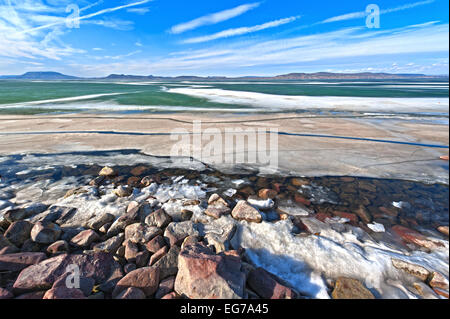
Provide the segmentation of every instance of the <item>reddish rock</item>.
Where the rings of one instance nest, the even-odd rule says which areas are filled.
[[[261,268],[256,268],[258,269],[251,270],[248,277],[247,282],[251,289],[264,299],[295,299],[295,293],[290,288],[283,285],[278,282],[276,277],[272,274]]]
[[[70,286],[67,288],[76,288],[82,291],[83,293],[86,297],[90,295],[91,295],[93,289],[95,284],[95,279],[80,276],[78,282],[74,282],[74,279],[71,273],[65,273],[59,278],[55,281],[52,287],[52,289],[60,287],[66,287],[69,285],[67,284],[72,285],[79,284],[79,286],[72,287]]]
[[[29,223],[31,222],[20,220],[22,221],[16,221],[11,224],[10,225],[4,235],[6,239],[7,239],[13,244],[17,246],[22,246],[25,241],[30,238],[31,229],[33,228],[33,224]]]
[[[136,255],[136,265],[138,268],[147,266],[148,262],[149,262],[149,258],[150,254],[148,251],[145,250],[140,252]]]
[[[155,293],[158,288],[159,282],[159,269],[154,267],[145,267],[143,268],[137,269],[131,272],[121,279],[117,284],[112,294],[114,298],[119,295],[123,291],[130,287],[133,287],[141,289],[147,297],[151,297]]]
[[[127,179],[127,185],[131,187],[138,187],[140,185],[140,181],[141,179],[139,177],[133,176]]]
[[[125,290],[124,290],[115,297],[115,299],[146,299],[146,296],[142,290],[138,288],[132,287],[130,287]]]
[[[53,288],[47,291],[43,297],[43,299],[86,299],[86,298],[81,290],[74,288],[68,288],[64,286],[60,286],[60,287]]]
[[[86,221],[85,227],[96,231],[106,224],[113,222],[115,220],[115,216],[109,213],[102,213],[104,214],[96,215],[87,222]]]
[[[167,277],[176,275],[178,271],[178,257],[180,252],[180,248],[177,246],[172,246],[167,253],[160,258],[153,266],[154,267],[158,268],[160,271],[160,278],[161,280],[167,278]]]
[[[167,227],[172,220],[172,218],[162,209],[158,209],[146,217],[145,222],[148,226],[154,226],[159,228],[163,228]]]
[[[309,181],[305,179],[297,178],[292,178],[291,181],[291,183],[293,186],[300,187],[304,185],[308,185],[309,183]]]
[[[259,211],[255,208],[250,205],[245,201],[242,200],[237,203],[231,214],[234,219],[239,220],[244,220],[248,222],[254,222],[258,223],[262,222],[262,217]]]
[[[82,247],[88,247],[94,242],[99,240],[100,238],[98,234],[94,231],[89,229],[90,230],[86,230],[79,233],[70,240],[70,243],[75,246]]]
[[[392,231],[406,242],[408,243],[412,243],[419,246],[430,249],[434,249],[445,246],[442,243],[429,239],[423,235],[414,230],[398,225],[396,225],[392,227]]]
[[[0,300],[5,299],[11,299],[15,296],[8,290],[0,287]]]
[[[117,235],[125,229],[125,227],[138,221],[139,217],[140,206],[138,205],[132,205],[133,207],[127,210],[127,212],[123,215],[118,218],[109,228],[107,232],[107,236],[110,237]]]
[[[158,288],[157,292],[155,294],[155,299],[160,299],[171,292],[173,292],[174,288],[175,280],[175,276],[171,276],[161,281]]]
[[[318,212],[314,217],[320,221],[324,223],[327,218],[332,218],[332,215],[328,213],[322,212]]]
[[[59,226],[53,223],[47,222],[37,222],[34,226],[31,231],[31,239],[35,242],[41,243],[44,244],[49,244],[54,242],[58,239],[61,234],[61,230]]]
[[[0,250],[0,255],[11,254],[20,252],[20,251],[17,247],[13,246],[9,246],[5,247],[1,249]]]
[[[311,201],[307,199],[301,195],[299,194],[295,194],[294,197],[295,202],[302,204],[306,206],[310,206],[311,205]]]
[[[47,258],[45,254],[40,252],[33,253],[27,252],[18,253],[1,255],[0,256],[0,271],[19,271],[26,268],[31,265],[37,264]]]
[[[268,199],[274,199],[277,195],[278,194],[276,190],[265,188],[267,189],[263,189],[259,190],[258,195],[258,197],[265,200]]]
[[[94,279],[97,284],[105,282],[116,270],[117,264],[114,260],[112,255],[100,252],[89,254],[78,254],[70,255],[64,254],[48,259],[44,260],[37,264],[28,267],[21,271],[14,284],[13,289],[15,294],[28,292],[38,290],[43,290],[50,289],[55,281],[70,270],[69,266],[77,266],[80,271],[80,276]]]
[[[204,213],[207,215],[217,219],[225,215],[228,215],[231,211],[232,210],[228,207],[223,205],[209,205],[205,211]]]
[[[150,259],[149,266],[151,266],[153,265],[167,253],[169,249],[167,248],[169,247],[165,246],[158,251],[153,254]]]
[[[135,176],[139,176],[145,173],[148,169],[148,167],[141,165],[136,167],[131,170],[131,174]]]
[[[332,211],[333,215],[350,220],[350,222],[357,223],[358,221],[358,216],[352,213],[348,213],[339,211]]]
[[[47,252],[51,254],[65,253],[69,251],[69,246],[67,242],[63,240],[62,240],[55,242],[47,247]]]
[[[125,245],[125,254],[124,256],[127,261],[131,263],[135,263],[136,261],[136,257],[139,252],[139,248],[138,248],[137,244],[134,243],[130,241],[127,241]]]
[[[355,212],[363,222],[367,224],[371,222],[372,221],[372,217],[367,209],[362,205],[360,205],[358,209]]]
[[[209,205],[218,206],[223,206],[228,207],[228,203],[216,193],[214,194],[213,194],[209,197],[208,202]]]
[[[166,246],[166,243],[163,237],[159,235],[160,236],[157,236],[147,243],[146,246],[147,250],[152,253],[155,253],[165,246]]]
[[[216,255],[207,247],[202,244],[187,245],[181,252],[178,259],[178,265],[179,269],[175,282],[175,291],[180,295],[193,299],[239,299],[244,297],[245,293],[245,275],[241,270],[241,261],[239,257],[227,255],[221,253]]]
[[[432,272],[429,278],[428,284],[432,287],[434,288],[438,288],[446,290],[450,289],[449,288],[449,283],[448,279],[438,272]]]
[[[449,299],[449,295],[448,291],[445,291],[437,288],[433,288],[433,291],[437,294],[447,299]]]
[[[174,292],[172,292],[162,297],[161,299],[179,299],[179,296]]]

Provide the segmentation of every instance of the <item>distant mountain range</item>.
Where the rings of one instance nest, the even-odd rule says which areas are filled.
[[[124,81],[128,80],[139,81],[160,80],[169,81],[201,81],[234,80],[330,80],[334,79],[341,80],[351,80],[368,79],[372,80],[383,79],[448,79],[448,75],[437,76],[433,75],[417,74],[400,74],[378,73],[372,73],[368,72],[362,73],[332,73],[328,72],[306,73],[293,73],[269,77],[254,76],[238,77],[210,77],[188,76],[167,77],[155,76],[151,75],[147,76],[143,76],[119,74],[112,74],[106,77],[98,78],[84,78],[66,75],[56,72],[28,72],[21,75],[10,75],[0,76],[0,79],[19,80],[105,80]]]

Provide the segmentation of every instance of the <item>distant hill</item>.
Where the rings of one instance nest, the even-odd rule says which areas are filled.
[[[284,75],[275,76],[274,79],[291,80],[304,80],[327,79],[397,79],[420,78],[429,78],[435,76],[428,76],[424,74],[400,74],[378,73],[372,73],[368,72],[362,73],[337,73],[321,72],[316,73],[292,73]]]
[[[137,81],[153,80],[174,81],[202,81],[235,80],[331,80],[335,79],[340,80],[359,80],[368,79],[372,80],[383,79],[448,79],[448,75],[444,76],[436,76],[421,74],[400,74],[378,73],[372,73],[368,72],[362,73],[332,73],[328,72],[306,73],[293,73],[269,77],[254,76],[238,77],[230,77],[216,76],[210,77],[188,76],[167,77],[155,76],[151,75],[147,76],[119,74],[112,74],[106,77],[96,78],[80,78],[56,72],[28,72],[22,75],[0,76],[0,79],[25,80],[72,80],[76,79],[91,80],[103,80],[126,81],[132,80]]]
[[[0,76],[0,78],[7,79],[14,79],[33,80],[66,80],[77,79],[77,77],[65,75],[61,73],[55,72],[28,72],[21,75],[4,76]]]

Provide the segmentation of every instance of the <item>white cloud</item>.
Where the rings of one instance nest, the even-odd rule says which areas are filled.
[[[225,21],[243,14],[253,9],[258,7],[261,3],[249,3],[251,4],[246,4],[230,9],[207,15],[198,18],[190,21],[173,26],[170,30],[171,33],[178,34],[191,30],[195,29],[202,26],[216,24]]]
[[[336,31],[303,36],[266,41],[243,41],[232,44],[227,44],[225,48],[219,45],[199,50],[180,52],[169,57],[154,61],[143,59],[127,60],[115,63],[97,64],[79,66],[80,70],[89,73],[102,73],[123,72],[139,74],[167,74],[178,75],[184,72],[192,74],[210,74],[212,70],[227,70],[224,72],[236,72],[242,74],[242,70],[252,67],[257,70],[263,70],[268,67],[275,67],[279,69],[285,66],[290,70],[297,66],[309,67],[314,64],[320,63],[322,70],[336,65],[342,65],[344,61],[354,61],[359,59],[366,69],[371,68],[375,69],[382,61],[388,63],[388,57],[398,60],[399,56],[410,57],[415,54],[436,53],[448,54],[449,43],[448,36],[449,24],[425,24],[421,26],[412,26],[390,30],[390,34],[369,32],[364,28],[349,28]],[[421,70],[419,65],[409,66],[405,65],[405,71],[416,72]]]
[[[143,15],[149,12],[151,10],[148,8],[131,8],[126,10],[128,11],[126,12],[134,13],[138,14]]]
[[[77,54],[85,53],[84,50],[73,48],[61,41],[61,36],[65,34],[68,30],[66,27],[67,5],[73,4],[73,0],[41,1],[43,0],[0,0],[0,57],[32,59],[43,59],[60,60],[64,57],[68,57]],[[102,17],[98,17],[108,13],[145,4],[153,0],[141,0],[116,7],[104,9],[93,13],[83,15],[79,18],[85,22],[83,23],[97,25],[122,30],[129,30],[133,28],[133,22],[114,18]],[[103,0],[100,0],[87,5],[79,10],[83,12],[104,2]]]
[[[154,0],[143,0],[137,2],[131,3],[124,5],[111,8],[104,9],[99,11],[82,16],[81,16],[77,19],[80,21],[85,20],[98,16],[124,9],[145,4]],[[21,31],[20,33],[28,33],[45,29],[56,26],[57,25],[65,23],[65,20],[55,22],[51,23],[37,27],[32,28]]]
[[[393,12],[401,11],[413,8],[419,6],[433,3],[436,0],[424,0],[426,1],[421,1],[407,4],[393,8],[385,9],[384,10],[380,10],[380,14],[392,13]],[[321,23],[328,23],[347,20],[354,19],[363,18],[367,15],[365,11],[361,11],[359,12],[355,12],[337,16],[333,17],[327,19],[322,21]]]
[[[297,17],[288,17],[290,18],[285,18],[250,27],[243,27],[230,29],[226,30],[210,35],[192,38],[183,41],[183,43],[197,43],[206,42],[222,38],[226,38],[234,36],[242,35],[259,31],[280,26],[286,24],[290,23],[299,18]]]

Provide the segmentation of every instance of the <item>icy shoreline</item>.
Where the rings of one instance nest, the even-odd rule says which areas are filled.
[[[93,155],[26,156],[13,160],[4,156],[0,162],[2,179],[0,186],[0,217],[5,232],[9,223],[4,221],[8,211],[23,208],[30,214],[24,219],[34,224],[48,217],[54,207],[76,208],[76,212],[58,224],[62,229],[74,233],[84,230],[87,222],[106,213],[119,219],[133,202],[148,207],[141,213],[147,216],[153,214],[159,207],[169,216],[174,224],[190,223],[191,232],[218,252],[222,249],[245,249],[244,260],[254,267],[261,267],[275,275],[305,298],[331,298],[335,281],[342,277],[356,279],[363,283],[376,298],[439,298],[438,294],[422,280],[408,272],[395,266],[393,260],[400,260],[415,267],[425,268],[431,276],[435,271],[448,278],[449,252],[448,237],[437,230],[437,226],[448,226],[448,187],[443,185],[426,185],[410,182],[394,181],[390,182],[353,178],[334,178],[312,179],[288,177],[260,177],[251,174],[244,176],[235,174],[227,175],[211,169],[200,163],[183,168],[176,168],[168,159],[133,156],[119,152],[113,156],[105,157]],[[261,216],[262,222],[239,220],[227,214],[212,217],[209,212],[208,198],[214,192],[225,199],[231,210],[239,200],[247,200]],[[100,170],[99,162],[118,170],[118,175],[98,185],[90,183]],[[145,186],[142,182],[145,174],[152,176],[152,183]],[[140,175],[130,174],[130,169],[143,167]],[[361,212],[357,205],[366,201],[365,211]],[[131,192],[117,196],[124,186]],[[404,235],[405,226],[412,232]],[[388,194],[397,189],[398,195]],[[182,214],[189,210],[188,219]]]

